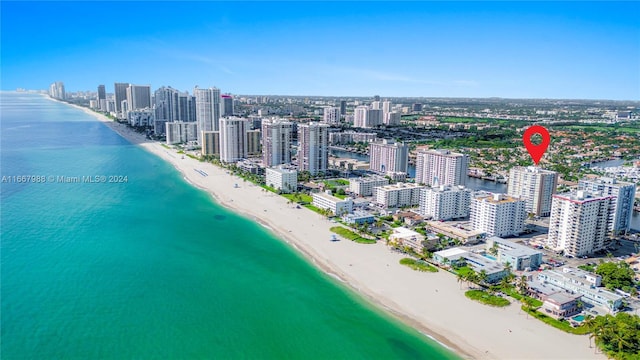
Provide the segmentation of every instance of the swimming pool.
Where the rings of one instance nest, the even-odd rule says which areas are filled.
[[[575,321],[580,322],[584,321],[585,317],[582,315],[578,315],[572,318]]]
[[[496,261],[497,259],[497,258],[491,255],[484,253],[483,256],[491,260]]]

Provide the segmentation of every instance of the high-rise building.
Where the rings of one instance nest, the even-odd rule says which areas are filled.
[[[374,95],[373,100],[376,101],[380,101],[380,96],[378,95]]]
[[[146,108],[150,109],[152,108],[151,95],[151,90],[149,85],[139,85],[129,84],[126,91],[127,109],[129,111],[133,110],[146,109]]]
[[[536,215],[545,217],[550,215],[551,210],[552,196],[556,191],[558,177],[556,172],[542,169],[533,166],[527,167],[515,167],[510,170],[508,186],[508,194],[512,196],[517,196],[526,201],[526,209],[528,213],[532,213]]]
[[[417,112],[418,112],[422,111],[423,105],[420,103],[414,103],[412,106],[412,111]]]
[[[340,103],[340,112],[342,115],[346,115],[347,100],[341,100]]]
[[[387,113],[391,112],[392,106],[392,102],[387,100],[382,102],[382,107],[383,113]]]
[[[186,93],[180,93],[178,97],[178,120],[188,122],[196,122],[196,101],[195,97]]]
[[[255,129],[249,130],[248,128],[246,132],[247,136],[247,155],[252,156],[259,155],[261,152],[261,129]],[[248,127],[248,121],[247,124]]]
[[[185,143],[197,140],[197,124],[194,122],[189,122],[176,121],[172,122],[166,122],[166,144],[170,145],[180,143]]]
[[[382,110],[381,102],[379,101],[373,101],[371,104],[371,109],[378,110]]]
[[[416,183],[426,184],[431,186],[446,185],[451,186],[466,185],[469,159],[468,155],[452,152],[448,150],[428,150],[417,153],[416,162]]]
[[[170,87],[165,87],[163,86],[155,91],[154,95],[155,101],[155,117],[157,121],[171,122],[181,120],[179,117],[179,91]]]
[[[226,116],[224,117],[233,116],[234,114],[234,103],[233,105],[234,100],[232,96],[230,95],[222,95],[221,98],[221,116]]]
[[[229,163],[238,161],[247,157],[248,150],[247,137],[247,131],[248,123],[246,119],[234,117],[226,117],[220,119],[220,157],[221,161]]]
[[[434,220],[447,220],[466,217],[470,215],[469,214],[472,190],[460,186],[452,187],[441,185],[440,187],[430,188],[422,188],[420,195],[420,204],[419,213],[426,217],[430,217]]]
[[[328,125],[319,123],[311,122],[311,123],[298,125],[298,138],[299,142],[298,151],[298,167],[299,171],[309,171],[311,175],[315,175],[321,172],[326,172],[328,165]]]
[[[106,92],[105,85],[99,85],[97,91],[97,100],[98,108],[102,111],[107,111],[106,98]]]
[[[291,162],[291,150],[293,126],[291,122],[276,120],[266,120],[262,122],[263,165],[266,167],[270,167],[282,164],[287,164]]]
[[[50,97],[57,99],[64,100],[66,97],[64,83],[59,81],[51,84],[49,89],[49,93]]]
[[[325,107],[323,110],[323,122],[329,124],[339,124],[340,122],[341,115],[338,107]]]
[[[408,169],[408,146],[403,143],[396,143],[391,140],[384,140],[381,142],[372,142],[369,144],[370,164],[370,170],[380,173],[395,172],[407,173]]]
[[[525,201],[520,199],[502,194],[494,194],[483,192],[474,193],[471,199],[470,216],[470,222],[474,230],[483,231],[488,236],[494,236],[503,237],[507,236],[518,235],[524,231],[524,223],[526,218]]]
[[[357,106],[354,110],[354,119],[353,126],[357,128],[362,128],[371,127],[369,126],[368,125],[368,110],[369,110],[367,106]]]
[[[387,125],[392,126],[401,124],[401,115],[399,112],[393,111],[392,112],[384,113],[384,124]]]
[[[220,90],[216,88],[203,89],[196,86],[194,90],[194,94],[196,101],[196,118],[198,123],[199,133],[200,135],[204,131],[216,131],[220,130]]]
[[[220,131],[205,131],[201,133],[200,138],[202,139],[201,152],[203,156],[209,155],[213,156],[220,155]]]
[[[613,196],[612,203],[613,208],[609,226],[609,231],[614,235],[628,232],[630,228],[636,191],[636,186],[634,183],[619,181],[614,178],[604,177],[594,179],[583,179],[578,182],[578,190],[583,190],[594,193],[598,193],[605,195]]]
[[[565,255],[576,256],[582,256],[591,254],[597,251],[606,249],[608,242],[608,238],[610,223],[614,209],[612,205],[614,197],[609,195],[600,195],[580,190],[574,192],[553,195],[551,214],[550,218],[547,245],[557,251],[563,250]]]
[[[397,183],[373,188],[375,203],[384,208],[394,208],[408,206],[415,206],[419,204],[421,190],[425,187],[412,183]]]
[[[126,118],[122,106],[123,101],[127,101],[127,88],[129,87],[129,83],[114,83],[114,87],[115,103],[117,116],[120,118]]]

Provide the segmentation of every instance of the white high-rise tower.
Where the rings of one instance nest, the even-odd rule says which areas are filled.
[[[520,197],[526,201],[526,209],[528,213],[532,213],[536,215],[545,217],[550,215],[551,210],[552,196],[556,191],[558,177],[556,172],[542,169],[532,166],[527,167],[515,167],[510,170],[508,186],[508,195]]]

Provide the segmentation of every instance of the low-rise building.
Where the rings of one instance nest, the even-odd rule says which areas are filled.
[[[600,287],[602,278],[598,275],[574,268],[564,267],[562,271],[554,270],[546,270],[538,273],[537,279],[539,283],[557,288],[557,291],[563,290],[572,294],[577,294],[582,295],[582,301],[587,304],[601,308],[613,313],[622,307],[622,296],[607,290]],[[535,293],[535,288],[530,287]]]
[[[460,241],[464,244],[476,244],[483,240],[486,234],[482,231],[476,230],[467,230],[461,227],[458,227],[448,223],[436,221],[428,221],[427,224],[428,228],[435,233],[439,233],[444,235],[450,238],[455,239]]]
[[[465,264],[478,273],[484,272],[487,276],[486,281],[489,283],[494,283],[499,281],[508,274],[508,270],[500,263],[478,254],[470,252],[460,248],[452,248],[440,251],[433,254],[434,260],[442,264],[447,264],[453,266],[461,266]]]
[[[327,189],[327,192],[314,193],[312,194],[313,200],[312,205],[322,209],[327,209],[331,211],[333,215],[341,216],[353,212],[353,200],[350,198],[341,199],[331,195],[331,191]]]
[[[499,237],[489,237],[486,241],[487,250],[488,250],[495,246],[497,249],[497,260],[503,264],[510,264],[513,271],[522,271],[527,269],[532,270],[537,269],[542,263],[542,252],[533,249]]]
[[[374,188],[375,203],[384,208],[393,208],[409,206],[415,206],[419,204],[420,192],[424,187],[420,185],[411,183],[398,183]]]
[[[266,168],[266,185],[276,189],[284,193],[289,193],[293,192],[297,190],[297,171],[293,169],[289,169],[282,167],[276,167],[272,168]]]
[[[425,238],[422,234],[404,227],[393,228],[393,233],[389,235],[389,242],[399,246],[407,246],[414,250],[418,254],[422,253],[423,247],[423,241]]]
[[[351,214],[347,214],[342,216],[343,221],[348,224],[354,224],[358,225],[368,223],[368,224],[372,223],[376,220],[373,215],[365,211],[360,210],[356,210]]]
[[[236,166],[242,170],[252,174],[260,175],[264,172],[264,168],[263,168],[258,164],[249,160],[245,159],[244,160],[237,161]]]
[[[373,196],[373,189],[376,187],[384,186],[389,184],[389,179],[378,175],[366,177],[356,178],[349,178],[349,191],[354,194],[360,196]]]
[[[582,297],[582,295],[563,292],[556,292],[549,295],[544,298],[542,307],[538,309],[538,311],[548,316],[558,319],[568,318],[581,312],[581,308],[578,303]]]
[[[154,127],[154,120],[155,118],[153,109],[139,109],[137,110],[132,110],[127,112],[127,118],[128,122],[131,126],[138,127]]]
[[[401,221],[405,223],[406,225],[410,226],[414,226],[421,223],[424,220],[422,216],[414,212],[410,211],[405,211],[403,212],[399,212],[393,215],[392,218],[396,221]]]

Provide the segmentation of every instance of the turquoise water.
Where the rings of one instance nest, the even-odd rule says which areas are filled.
[[[451,352],[374,308],[312,266],[284,244],[256,224],[216,205],[207,194],[188,185],[172,167],[137,147],[129,144],[98,121],[78,110],[33,94],[1,93],[1,204],[1,359],[90,359],[249,358],[396,359],[400,358],[457,359]],[[14,183],[5,177],[14,175],[61,176],[127,176],[127,183]]]
[[[580,322],[584,321],[585,317],[582,315],[576,315],[578,316],[573,317],[573,321],[574,319],[575,321]]]

